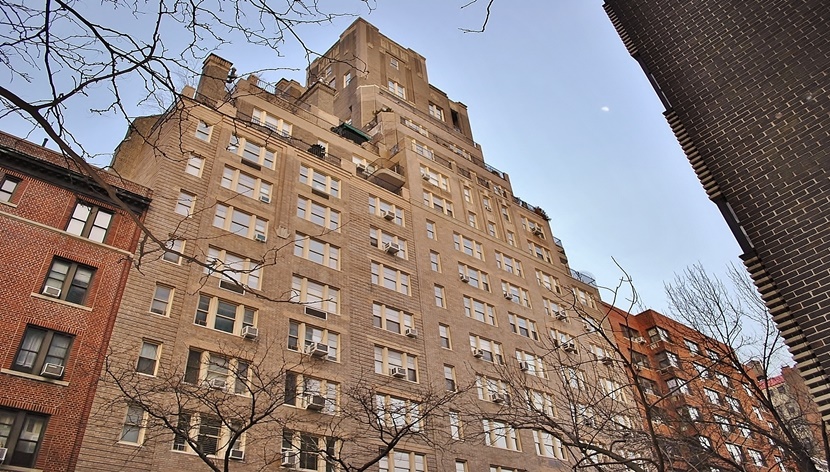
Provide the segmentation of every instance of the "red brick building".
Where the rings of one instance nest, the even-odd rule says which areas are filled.
[[[772,447],[770,438],[777,437],[771,417],[752,388],[752,379],[739,371],[731,361],[732,348],[653,310],[630,314],[609,305],[604,305],[608,311],[610,324],[622,355],[634,365],[637,376],[630,381],[638,383],[645,399],[637,402],[644,414],[647,410],[669,460],[682,462],[679,469],[768,470],[785,461],[779,449]]]
[[[139,234],[139,228],[126,209],[118,206],[95,181],[62,155],[7,134],[0,133],[0,309],[3,328],[0,332],[0,455],[3,459],[1,469],[10,466],[51,471],[70,471],[74,468],[115,318]],[[141,218],[149,203],[150,191],[101,171],[98,175],[115,188],[119,198],[131,212]]]

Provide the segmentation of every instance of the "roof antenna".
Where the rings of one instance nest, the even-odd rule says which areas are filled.
[[[48,138],[44,138],[42,143],[41,146],[41,147],[45,147],[47,143],[49,140]]]

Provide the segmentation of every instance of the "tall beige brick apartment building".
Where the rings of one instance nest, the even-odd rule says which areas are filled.
[[[482,379],[508,367],[531,377],[540,392],[562,383],[560,375],[546,374],[539,354],[551,332],[564,339],[589,337],[584,324],[560,315],[561,297],[577,300],[600,319],[594,280],[570,269],[561,242],[552,235],[545,212],[517,198],[506,174],[486,164],[472,133],[466,107],[429,83],[425,58],[389,39],[364,20],[356,20],[329,51],[308,68],[308,87],[286,79],[272,86],[252,76],[236,80],[230,62],[215,56],[208,57],[197,89],[188,88],[166,115],[138,119],[115,155],[113,166],[121,175],[155,190],[145,224],[168,248],[164,252],[148,240],[138,268],[133,269],[114,330],[108,363],[81,451],[78,470],[203,470],[197,450],[235,470],[335,470],[321,453],[351,454],[356,464],[377,452],[384,441],[373,422],[404,422],[423,414],[422,433],[401,441],[370,470],[495,471],[568,469],[570,458],[554,439],[485,418],[510,402],[498,388],[480,388]],[[259,402],[279,398],[267,421],[253,426],[232,443],[228,440],[238,423],[215,409],[250,411],[252,385],[259,386]],[[370,386],[369,410],[377,408],[360,429],[337,430],[354,416],[355,387]],[[466,423],[450,403],[430,416],[425,405],[452,390],[460,390],[455,405],[480,411],[484,419]],[[186,435],[149,427],[160,420],[179,425]]]

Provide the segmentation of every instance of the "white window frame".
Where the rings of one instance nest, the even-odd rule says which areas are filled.
[[[454,217],[453,209],[453,205],[451,201],[442,197],[436,195],[430,192],[423,191],[424,203],[427,207],[431,208],[450,217]]]
[[[514,333],[539,342],[539,337],[535,321],[529,319],[512,313],[508,312],[508,320],[511,327],[511,331]]]
[[[289,300],[332,314],[339,314],[340,300],[340,290],[334,287],[295,274],[292,279],[292,294]]]
[[[504,361],[503,352],[501,344],[495,341],[472,334],[469,337],[471,350],[474,352],[478,350],[484,354],[482,360],[496,364],[503,365]]]
[[[455,249],[468,255],[480,260],[485,260],[484,258],[483,245],[479,242],[455,232],[453,236],[454,245]]]
[[[490,282],[488,274],[478,269],[462,263],[458,263],[458,272],[460,277],[466,277],[468,280],[466,284],[486,292],[491,292],[490,287]]]
[[[420,166],[420,171],[422,176],[428,177],[428,179],[424,179],[434,186],[438,187],[446,191],[450,191],[450,186],[448,177],[442,173],[432,169],[429,167],[422,164]]]
[[[392,290],[407,296],[411,296],[411,275],[400,270],[375,261],[371,261],[372,284]]]
[[[341,338],[340,334],[331,330],[303,322],[294,320],[289,320],[288,340],[286,346],[288,350],[303,353],[310,344],[317,343],[325,344],[328,348],[328,353],[326,357],[329,361],[338,362],[341,351],[339,342]]]
[[[185,173],[199,178],[201,177],[204,168],[205,160],[203,157],[193,153],[191,153],[188,158],[185,165]]]
[[[429,115],[441,121],[444,121],[444,112],[442,108],[438,106],[431,102],[430,102],[428,106],[429,111]]]
[[[400,380],[408,381],[418,383],[418,357],[403,351],[400,351],[383,346],[374,345],[374,359],[375,373],[383,375],[390,376],[391,367],[403,367],[406,371],[406,377]],[[393,362],[392,358],[400,358],[400,363]]]
[[[234,207],[218,203],[217,202],[213,222],[213,226],[243,237],[254,239],[257,234],[267,235],[268,229],[268,221],[254,214],[242,211]],[[238,222],[238,218],[248,218],[248,227]],[[239,227],[234,231],[235,225]]]
[[[413,315],[404,311],[377,302],[373,302],[373,326],[377,328],[398,334],[404,335],[407,329],[414,329],[415,325]],[[397,324],[397,329],[394,328]]]
[[[408,259],[408,248],[406,240],[398,236],[374,227],[370,227],[370,244],[379,249],[383,250],[385,244],[396,244],[400,249],[394,256],[405,260]]]
[[[512,274],[523,278],[522,264],[520,260],[504,254],[496,250],[495,254],[496,264],[498,268]]]
[[[505,294],[510,294],[511,296],[510,300],[512,302],[528,308],[532,308],[528,291],[521,287],[511,284],[510,282],[502,281],[502,292]]]
[[[335,270],[340,270],[341,253],[340,248],[329,243],[298,232],[295,233],[294,254],[295,256]]]
[[[516,349],[516,360],[521,363],[523,362],[527,368],[526,373],[543,379],[547,377],[542,357],[536,355],[522,350]]]
[[[517,432],[512,426],[506,423],[490,419],[482,419],[482,425],[485,436],[485,445],[492,447],[514,451],[521,451],[521,446]]]
[[[210,267],[205,267],[204,272],[207,276],[213,276],[229,282],[234,285],[239,284],[248,289],[258,290],[261,288],[262,274],[262,263],[227,251],[225,249],[209,246],[206,258],[206,264]]]
[[[225,188],[252,199],[262,201],[270,202],[273,186],[271,183],[228,165],[224,165],[223,173],[220,185]],[[242,179],[249,179],[250,185],[243,184]]]
[[[387,86],[388,91],[402,99],[406,100],[406,89],[402,85],[397,82],[393,80],[389,79]]]
[[[194,315],[194,324],[215,331],[232,335],[240,335],[245,326],[257,327],[258,309],[215,296],[204,293],[199,293],[197,299],[196,312]],[[229,331],[217,328],[217,318],[220,318],[219,322],[226,322],[230,319],[228,314],[219,314],[220,303],[225,305],[234,307],[233,320],[233,328]],[[208,305],[205,307],[203,303],[206,299]],[[204,322],[199,320],[204,317]]]
[[[194,209],[195,207],[196,195],[190,192],[185,191],[181,190],[177,198],[174,211],[176,213],[189,218],[193,216]]]
[[[265,146],[253,142],[244,137],[233,135],[231,138],[228,150],[238,156],[244,161],[258,165],[268,169],[274,169],[277,156],[277,152],[269,149]]]
[[[270,129],[276,132],[283,137],[289,137],[292,135],[293,125],[286,121],[257,108],[254,107],[251,121],[255,123]]]
[[[474,298],[464,295],[463,299],[465,316],[486,324],[497,326],[496,310],[494,306],[490,304]]]
[[[384,213],[391,213],[395,217],[390,221],[400,226],[405,226],[404,215],[404,210],[378,197],[370,196],[369,199],[369,213],[378,216],[383,216]]]
[[[302,196],[298,196],[297,203],[297,217],[310,222],[314,224],[335,232],[340,232],[340,227],[341,215],[340,211],[334,209],[308,198]]]
[[[341,181],[338,179],[305,164],[301,164],[299,175],[299,182],[309,186],[316,191],[334,198],[340,198],[341,194]]]
[[[528,249],[531,255],[540,259],[546,262],[550,263],[552,262],[551,253],[549,249],[543,246],[539,245],[532,241],[528,241]]]

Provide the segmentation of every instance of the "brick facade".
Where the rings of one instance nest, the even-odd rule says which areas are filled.
[[[8,452],[3,465],[23,466],[51,471],[70,471],[74,469],[115,317],[138,238],[138,227],[127,211],[116,206],[95,183],[59,154],[0,132],[0,176],[5,191],[0,202],[0,230],[3,242],[0,246],[0,315],[4,322],[0,337],[0,415],[11,433],[4,446]],[[56,258],[94,268],[94,273],[83,300],[73,304],[63,299],[69,296],[65,289],[60,297],[45,292],[45,281]],[[71,233],[67,228],[77,202],[90,204],[113,215],[101,243]],[[149,191],[128,182],[116,183],[117,179],[102,172],[103,179],[113,185],[131,213],[140,218],[149,201]],[[24,340],[36,333],[52,335],[52,348],[60,351],[55,335],[70,342],[67,354],[41,358],[46,352],[45,339],[38,350]],[[32,427],[35,442],[33,454],[28,453],[20,438],[24,423]],[[21,351],[30,348],[39,355],[31,362],[25,359]],[[58,371],[46,373],[43,359],[51,362]]]
[[[604,7],[632,56],[640,63],[667,109],[665,115],[710,198],[717,204],[744,251],[742,256],[789,347],[826,420],[830,417],[830,322],[826,317],[830,300],[830,260],[826,255],[830,242],[830,185],[827,149],[830,144],[828,109],[830,102],[830,37],[826,33],[830,10],[824,0],[722,2],[711,0],[689,4],[643,0],[609,0]]]

